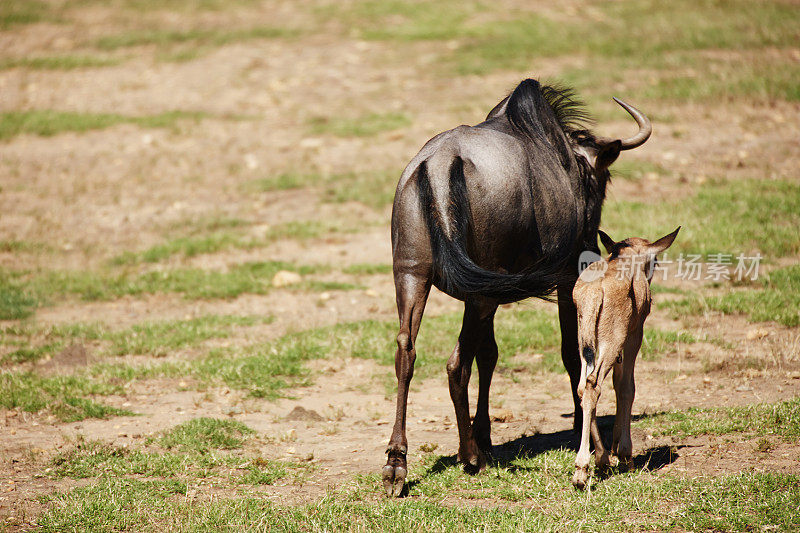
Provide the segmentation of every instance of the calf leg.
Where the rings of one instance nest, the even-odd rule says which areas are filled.
[[[589,479],[590,449],[590,441],[589,443],[591,425],[595,417],[597,401],[599,397],[599,390],[595,387],[593,383],[587,383],[583,390],[582,399],[582,427],[579,450],[575,462],[576,469],[572,481],[573,485],[580,489],[584,489]]]
[[[459,435],[459,447],[458,458],[464,465],[465,471],[475,473],[483,469],[486,463],[476,440],[476,436],[470,423],[468,395],[468,386],[473,360],[483,347],[484,352],[481,357],[484,361],[478,365],[484,366],[481,379],[486,394],[479,394],[479,405],[476,417],[476,427],[482,439],[488,440],[489,432],[488,407],[488,393],[490,378],[487,372],[493,369],[496,358],[496,347],[494,343],[492,329],[493,325],[494,307],[489,311],[472,302],[466,302],[461,332],[455,348],[447,363],[447,370],[450,394],[454,406]],[[494,362],[490,350],[485,349],[494,345]]]
[[[578,395],[578,389],[581,379],[581,361],[579,352],[578,339],[577,309],[573,301],[572,294],[574,282],[563,286],[559,286],[557,291],[560,328],[561,332],[561,350],[562,360],[570,379],[574,408],[573,431],[577,433],[581,426],[582,417],[581,399]]]
[[[406,417],[408,393],[416,358],[415,343],[430,287],[429,280],[419,276],[399,274],[395,276],[398,310],[400,322],[395,360],[395,367],[398,384],[396,415],[394,426],[387,449],[388,459],[382,470],[383,486],[388,496],[401,496],[407,474],[407,460]]]
[[[587,376],[582,393],[582,427],[580,445],[575,464],[576,468],[572,482],[579,489],[585,488],[589,475],[589,465],[591,456],[589,440],[591,436],[595,444],[596,465],[602,467],[609,465],[608,454],[602,443],[596,421],[596,409],[601,391],[601,385],[611,367],[606,357],[601,355],[598,362],[598,367]]]
[[[628,338],[623,350],[623,363],[615,365],[613,374],[617,404],[613,435],[612,452],[620,459],[620,466],[626,468],[630,466],[632,455],[632,442],[630,429],[632,413],[632,406],[635,394],[634,368],[636,359],[642,340],[642,333]]]

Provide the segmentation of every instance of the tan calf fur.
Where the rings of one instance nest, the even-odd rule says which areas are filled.
[[[630,433],[631,411],[635,391],[634,376],[634,364],[642,342],[644,322],[650,310],[651,296],[649,284],[657,254],[668,249],[681,227],[652,243],[642,238],[629,238],[616,243],[605,232],[599,232],[602,243],[610,254],[608,258],[593,263],[582,272],[573,290],[573,297],[578,313],[578,338],[582,367],[577,393],[583,408],[583,421],[580,448],[577,456],[573,485],[583,489],[589,479],[588,469],[590,460],[589,439],[590,432],[595,445],[596,466],[603,467],[609,465],[609,454],[602,443],[596,421],[596,409],[602,382],[613,368],[613,380],[617,403],[611,452],[618,457],[621,466],[629,466],[633,454]]]

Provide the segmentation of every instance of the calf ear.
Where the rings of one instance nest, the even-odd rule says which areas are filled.
[[[613,252],[613,250],[617,243],[608,235],[601,230],[597,230],[601,241],[606,250],[609,254]]]
[[[594,168],[597,172],[607,169],[612,164],[613,164],[618,157],[621,150],[621,140],[616,140],[603,145],[599,150],[596,156]]]
[[[676,230],[652,243],[648,247],[648,252],[654,255],[661,253],[672,245],[681,227],[679,226]]]

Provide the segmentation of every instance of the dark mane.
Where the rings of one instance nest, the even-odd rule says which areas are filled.
[[[505,114],[514,130],[520,134],[531,139],[539,138],[547,141],[558,151],[562,164],[567,168],[571,167],[573,158],[567,140],[575,132],[587,132],[593,121],[583,104],[576,96],[574,90],[566,86],[552,85],[541,85],[537,80],[527,79],[520,83],[504,101],[496,107],[493,113],[505,103]]]

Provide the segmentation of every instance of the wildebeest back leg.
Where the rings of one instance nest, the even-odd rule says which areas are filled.
[[[415,343],[431,284],[429,278],[413,274],[400,274],[395,275],[395,281],[400,328],[397,338],[397,349],[395,359],[395,367],[398,384],[395,425],[387,448],[388,460],[382,471],[383,488],[389,496],[401,496],[407,473],[407,460],[406,415],[409,386],[413,375],[414,363],[416,356]]]
[[[577,393],[581,372],[581,363],[579,353],[578,338],[577,310],[573,301],[572,294],[574,283],[559,285],[557,292],[558,298],[559,319],[561,334],[561,353],[563,363],[569,375],[574,408],[573,431],[580,432],[583,419],[581,401]]]
[[[489,415],[489,396],[491,381],[498,357],[498,350],[494,334],[494,326],[493,322],[496,309],[494,304],[485,304],[480,323],[481,338],[477,342],[476,358],[479,380],[479,389],[475,416],[473,422],[473,435],[480,451],[486,457],[490,457],[492,452],[491,433],[491,427]]]
[[[467,472],[476,473],[485,467],[485,460],[478,447],[470,420],[468,396],[468,386],[473,361],[492,329],[494,309],[483,309],[473,302],[466,302],[462,326],[458,341],[447,363],[447,370],[450,394],[454,406],[459,435],[459,448],[458,457]],[[488,397],[486,397],[486,412],[488,421]],[[488,396],[488,383],[486,392]]]

